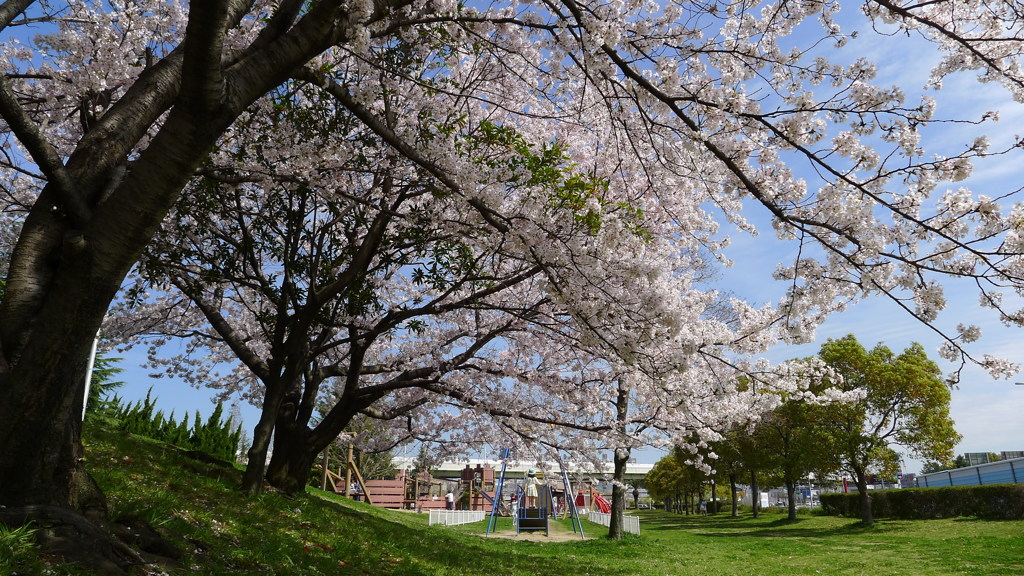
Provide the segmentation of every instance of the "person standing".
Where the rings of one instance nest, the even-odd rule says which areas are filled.
[[[453,492],[450,489],[445,495],[446,505],[447,510],[454,510],[454,500],[455,500]]]
[[[539,479],[537,478],[534,470],[530,469],[525,480],[525,491],[524,489],[525,503],[526,507],[531,508],[536,507],[537,503]]]

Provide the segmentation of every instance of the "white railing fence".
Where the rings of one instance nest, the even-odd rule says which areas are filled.
[[[483,511],[465,511],[435,510],[429,510],[429,525],[445,525],[447,526],[464,524],[483,521],[487,513]]]
[[[639,516],[623,516],[623,525],[625,532],[640,535],[640,529]],[[611,514],[598,512],[593,510],[589,512],[588,517],[590,521],[605,526],[610,526],[611,520]]]

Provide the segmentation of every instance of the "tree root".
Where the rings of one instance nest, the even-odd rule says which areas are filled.
[[[35,529],[42,555],[60,562],[72,562],[96,574],[117,576],[135,574],[160,573],[165,568],[177,567],[182,554],[157,533],[148,523],[137,517],[124,517],[113,523],[99,523],[72,510],[55,506],[33,505],[13,508],[0,508],[0,523],[12,526],[30,525]],[[142,552],[138,551],[128,544],[136,545]]]

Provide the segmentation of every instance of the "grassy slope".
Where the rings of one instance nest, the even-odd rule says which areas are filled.
[[[236,490],[239,470],[193,459],[172,447],[96,428],[87,431],[86,452],[93,474],[108,494],[112,515],[137,514],[149,521],[186,552],[182,568],[171,573],[311,575],[321,574],[426,575],[661,575],[889,575],[942,576],[960,574],[1001,576],[1024,575],[1024,522],[985,522],[966,519],[943,521],[881,521],[867,528],[850,519],[807,516],[792,524],[773,514],[762,518],[684,517],[655,512],[642,515],[643,536],[616,543],[601,539],[555,543],[536,543],[481,537],[483,524],[450,528],[426,526],[426,515],[390,512],[316,491],[292,499],[273,492],[249,500]],[[42,566],[14,562],[0,544],[0,572],[43,573]],[[59,566],[47,568],[49,574],[75,574],[74,568]],[[586,523],[587,535],[600,537],[605,529]]]

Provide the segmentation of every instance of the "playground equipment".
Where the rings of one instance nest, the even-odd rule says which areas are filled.
[[[583,528],[576,504],[576,497],[573,496],[571,489],[571,484],[569,480],[567,471],[563,467],[561,473],[563,483],[565,490],[564,498],[566,505],[566,510],[572,519],[572,524],[574,532],[578,531],[582,539],[585,538]]]
[[[489,511],[495,499],[492,495],[497,490],[494,477],[494,469],[489,465],[482,465],[478,464],[472,469],[468,463],[460,474],[459,484],[455,494],[458,507],[464,510],[472,510]]]
[[[517,530],[517,534],[523,531],[529,531],[544,530],[545,535],[549,535],[549,518],[553,512],[553,508],[552,504],[553,500],[551,487],[545,484],[540,487],[538,493],[536,506],[522,506],[518,508],[515,523]]]
[[[351,495],[353,474],[358,483],[359,489],[366,499],[367,503],[374,504],[364,481],[354,460],[353,447],[350,443],[348,447],[348,451],[346,463],[346,471],[342,490],[338,486],[342,479],[341,473],[334,473],[329,468],[329,458],[327,450],[323,451],[321,467],[322,467],[321,485],[321,489],[326,490],[329,482],[333,492],[338,493],[342,493],[347,497]]]
[[[432,478],[428,471],[423,471],[411,477],[402,471],[398,472],[393,480],[370,480],[365,483],[365,491],[371,503],[380,507],[392,509],[410,509],[419,511],[433,509],[441,509],[446,508],[446,503],[443,497],[442,482]]]
[[[543,530],[547,536],[550,532],[549,519],[557,514],[554,495],[549,484],[542,484],[539,488],[534,506],[527,506],[525,496],[525,478],[523,483],[517,484],[515,500],[520,506],[513,506],[512,518],[517,532]],[[502,450],[502,468],[496,487],[487,528],[485,534],[488,535],[494,530],[497,517],[504,507],[502,506],[505,477],[510,450],[506,448]],[[566,506],[566,512],[572,519],[573,532],[579,532],[581,539],[585,537],[569,478],[564,466],[560,466],[562,483],[564,491],[563,500]]]
[[[444,509],[448,506],[444,496],[447,487],[457,483],[453,480],[436,479],[425,469],[412,476],[400,470],[393,479],[380,479],[364,481],[350,456],[348,469],[356,475],[359,491],[354,497],[364,499],[370,503],[383,508],[428,511],[432,509]],[[457,509],[488,512],[494,501],[492,494],[495,488],[493,468],[485,464],[472,468],[467,464],[457,485],[453,491]],[[341,475],[327,470],[325,457],[323,481],[325,487],[329,484],[332,490],[338,493],[350,494],[351,478],[345,478],[343,484]],[[507,509],[502,506],[501,511],[508,513]]]
[[[488,520],[488,525],[484,535],[489,535],[495,526],[497,517],[502,500],[502,493],[504,485],[505,475],[507,468],[507,463],[510,453],[510,448],[504,448],[501,453],[502,465],[498,482],[496,483],[495,496],[492,501],[492,506],[491,513]]]
[[[589,497],[592,503],[592,506],[597,508],[602,513],[611,513],[611,504],[603,495],[593,488],[588,488],[586,489],[582,489],[577,493],[575,502],[577,506],[584,507],[586,506],[586,498]]]

